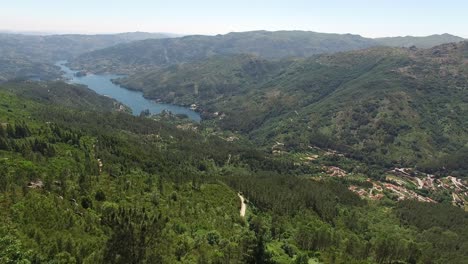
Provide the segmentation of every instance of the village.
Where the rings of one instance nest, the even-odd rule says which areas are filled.
[[[412,168],[394,168],[385,172],[383,179],[379,180],[372,179],[364,175],[346,171],[337,165],[318,165],[321,171],[319,175],[311,178],[320,179],[327,177],[339,178],[349,183],[348,189],[354,192],[364,199],[375,200],[381,200],[386,197],[392,200],[400,201],[410,199],[422,202],[437,203],[442,200],[446,201],[450,201],[453,206],[456,206],[468,211],[468,183],[460,178],[449,175],[444,177],[437,177],[434,175],[425,173]],[[296,165],[303,164],[320,164],[320,158],[332,156],[344,157],[342,154],[332,150],[326,150],[315,147],[310,148],[315,152],[306,154],[302,154],[298,159],[302,162],[297,162]],[[272,153],[277,154],[284,153],[281,142],[275,142],[272,148]]]
[[[352,185],[348,186],[350,190],[356,193],[361,197],[373,200],[380,200],[386,195],[399,201],[410,199],[417,200],[421,202],[437,203],[435,196],[439,197],[443,194],[449,194],[452,205],[466,209],[468,194],[468,185],[460,179],[452,176],[437,178],[434,175],[418,172],[410,168],[397,168],[388,171],[384,182],[367,179],[366,181],[372,184],[372,188],[365,188],[361,186]],[[333,177],[345,177],[346,175],[339,168],[331,167],[327,167],[327,174]]]

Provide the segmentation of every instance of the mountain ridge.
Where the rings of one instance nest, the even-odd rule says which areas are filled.
[[[394,37],[374,38],[377,42],[383,45],[397,47],[408,47],[415,46],[421,48],[430,48],[439,45],[452,42],[457,42],[464,41],[467,39],[446,33],[441,34],[437,34],[426,36],[417,37],[415,36],[402,36]]]
[[[73,68],[97,72],[115,72],[127,74],[156,67],[163,67],[174,64],[194,61],[207,58],[214,55],[250,54],[269,59],[280,59],[290,57],[308,57],[313,55],[363,49],[384,45],[402,46],[401,41],[393,38],[385,39],[373,39],[351,34],[322,33],[310,31],[273,31],[260,30],[244,32],[233,32],[223,35],[219,34],[214,36],[198,35],[191,35],[173,39],[145,40],[127,43],[83,54],[73,59],[70,63]],[[449,42],[459,38],[454,36],[450,39],[445,35],[439,35],[419,38],[417,45],[430,46]]]

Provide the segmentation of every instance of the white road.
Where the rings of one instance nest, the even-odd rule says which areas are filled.
[[[239,192],[238,195],[241,201],[241,205],[240,214],[241,217],[245,217],[246,210],[246,206],[245,199]]]
[[[414,178],[417,180],[418,184],[418,189],[422,189],[424,185],[423,181],[420,179],[416,177]]]

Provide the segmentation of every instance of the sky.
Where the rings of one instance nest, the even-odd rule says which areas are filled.
[[[150,32],[164,32],[182,34],[223,34],[234,31],[267,30],[306,30],[319,32],[359,34],[366,37],[405,36],[408,35],[419,36],[448,33],[468,38],[468,1],[464,0],[328,0],[324,1],[310,0],[227,0],[185,0],[63,0],[0,0],[0,30],[61,33],[108,33],[141,31]]]

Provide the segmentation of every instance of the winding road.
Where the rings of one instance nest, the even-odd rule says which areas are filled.
[[[245,217],[246,210],[246,206],[245,199],[239,192],[238,195],[241,201],[240,215],[241,217]]]

